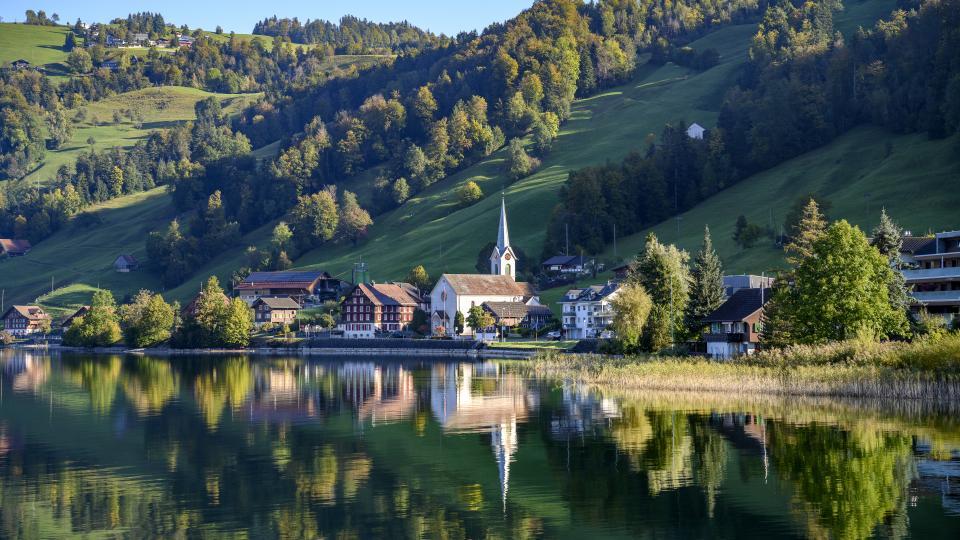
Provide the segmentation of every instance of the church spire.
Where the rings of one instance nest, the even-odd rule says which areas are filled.
[[[515,279],[516,265],[516,258],[510,243],[505,204],[505,198],[502,196],[501,205],[501,210],[498,234],[497,240],[497,244],[492,251],[490,256],[491,274],[496,275],[506,275]]]
[[[497,248],[501,254],[510,244],[509,239],[509,235],[505,205],[505,196],[502,195],[501,206],[501,210],[497,243]]]

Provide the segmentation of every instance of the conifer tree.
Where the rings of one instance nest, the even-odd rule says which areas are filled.
[[[884,209],[881,210],[880,222],[872,231],[872,243],[887,260],[892,270],[888,284],[888,290],[891,307],[897,312],[908,313],[912,302],[902,269],[900,254],[903,242],[903,231],[889,216]]]
[[[800,221],[795,230],[791,232],[791,240],[785,247],[788,262],[795,266],[801,261],[812,254],[812,244],[825,233],[827,226],[826,220],[820,211],[819,206],[812,197],[803,209]]]
[[[703,325],[702,320],[715,310],[723,303],[725,295],[723,283],[723,275],[722,262],[713,247],[709,227],[705,227],[703,242],[700,250],[695,257],[691,276],[692,278],[689,303],[686,312],[686,320],[687,330],[694,336],[699,333]]]

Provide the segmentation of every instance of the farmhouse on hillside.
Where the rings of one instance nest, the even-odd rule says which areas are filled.
[[[465,319],[472,307],[477,307],[489,302],[506,302],[540,306],[539,298],[536,294],[532,285],[528,283],[515,281],[515,275],[517,259],[509,242],[509,234],[505,204],[502,199],[497,244],[490,256],[490,274],[443,274],[437,282],[431,293],[431,326],[434,332],[452,336],[455,332],[456,313],[460,313]],[[464,323],[464,332],[473,335],[474,330]]]
[[[589,259],[583,256],[557,255],[548,259],[541,264],[543,271],[549,273],[576,274],[584,273],[587,269],[589,263]]]
[[[709,324],[710,328],[704,335],[708,356],[717,359],[726,359],[755,352],[760,338],[763,308],[773,292],[766,288],[745,288],[737,291],[712,313],[704,319],[704,323]]]
[[[422,300],[410,294],[409,284],[385,283],[381,284],[371,283],[363,283],[356,286],[346,295],[341,308],[340,328],[348,338],[374,338],[378,332],[391,332],[402,331],[412,322],[414,312]]]
[[[122,254],[114,260],[113,266],[116,272],[125,273],[131,272],[139,269],[139,263],[137,259],[131,255],[126,254]]]
[[[85,316],[90,310],[90,306],[81,306],[78,310],[64,320],[61,325],[61,330],[64,334],[70,328],[73,323],[77,318]]]
[[[283,325],[289,325],[296,321],[297,314],[302,307],[296,301],[289,297],[260,297],[254,303],[252,307],[254,312],[254,324],[258,327],[268,324]]]
[[[20,337],[49,330],[50,317],[39,306],[17,305],[13,305],[6,311],[2,317],[3,327],[6,332],[12,335]]]
[[[0,255],[4,255],[9,257],[22,256],[26,255],[32,248],[31,244],[28,240],[22,239],[4,239],[0,238]]]
[[[704,138],[705,128],[697,123],[692,123],[686,130],[687,135],[692,139],[702,140]]]

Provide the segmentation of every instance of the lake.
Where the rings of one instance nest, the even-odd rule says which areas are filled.
[[[522,363],[433,359],[91,356],[0,350],[0,538],[124,537],[455,538],[507,537],[588,538],[802,538],[960,538],[960,405],[721,395],[619,392],[527,377]]]

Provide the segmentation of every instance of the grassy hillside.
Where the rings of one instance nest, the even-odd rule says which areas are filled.
[[[570,170],[620,159],[668,122],[681,120],[713,127],[725,89],[734,81],[756,27],[751,24],[722,29],[692,44],[696,49],[716,48],[722,56],[721,64],[701,74],[670,63],[664,66],[642,65],[633,82],[574,103],[571,120],[564,125],[552,151],[536,174],[508,186],[502,171],[503,151],[435,184],[396,210],[378,218],[365,243],[359,246],[326,246],[301,256],[295,266],[327,269],[335,274],[346,273],[359,258],[369,263],[371,279],[380,280],[402,278],[413,264],[424,264],[432,276],[444,272],[471,272],[480,247],[495,238],[500,190],[506,193],[513,243],[532,255],[540,254],[547,220]],[[957,141],[928,141],[921,136],[894,136],[876,129],[862,128],[842,137],[827,147],[742,182],[681,216],[679,237],[674,220],[654,228],[664,239],[694,250],[706,222],[710,224],[729,271],[760,271],[777,266],[780,254],[766,244],[738,254],[730,238],[735,217],[741,213],[756,223],[782,222],[784,209],[800,194],[812,191],[824,193],[834,205],[833,215],[868,223],[884,204],[904,225],[920,230],[951,227],[948,209],[957,205],[952,194],[943,194],[959,176]],[[195,293],[199,282],[212,273],[226,280],[235,269],[244,265],[243,250],[248,245],[266,246],[273,223],[249,234],[239,247],[225,252],[199,270],[189,283],[167,292],[167,298],[185,300]],[[71,281],[89,285],[111,282],[119,298],[149,281],[148,276],[117,278],[101,260],[71,275]],[[850,4],[837,18],[837,25],[848,33],[892,9],[894,0]],[[454,193],[457,187],[470,180],[477,181],[487,196],[469,208],[458,208]],[[15,281],[29,286],[15,291],[15,298],[31,300],[50,286],[48,275],[45,286],[42,278]],[[642,241],[643,233],[619,240],[618,258],[635,253]],[[142,250],[146,230],[162,227],[169,217],[161,214],[129,243],[131,251]],[[373,175],[360,175],[346,185],[364,195]],[[51,299],[53,303],[65,303],[83,290],[80,286]],[[276,153],[275,143],[256,152],[261,159]],[[132,201],[123,205],[131,210],[144,202]],[[600,258],[611,261],[615,258],[611,249]],[[548,291],[544,296],[548,301],[560,291]],[[54,236],[62,245],[66,231]],[[27,268],[20,260],[12,270]]]
[[[124,253],[133,255],[139,259],[145,259],[145,238],[149,231],[164,226],[174,215],[170,197],[162,187],[150,191],[119,198],[87,210],[101,221],[99,225],[83,228],[76,220],[46,240],[40,243],[25,257],[0,260],[0,287],[6,290],[7,302],[31,302],[40,295],[50,292],[53,277],[54,294],[45,296],[45,306],[64,307],[88,303],[93,289],[98,286],[112,290],[120,298],[141,288],[160,290],[159,280],[146,271],[123,274],[113,272],[111,265],[117,256]]]
[[[62,50],[68,28],[64,26],[41,26],[7,23],[0,23],[0,66],[18,59],[24,59],[36,66],[60,63],[66,61],[67,53]]]
[[[260,94],[220,94],[192,88],[180,87],[160,87],[143,89],[116,95],[101,101],[93,102],[85,106],[86,119],[75,123],[72,139],[57,150],[47,150],[41,165],[24,178],[24,182],[43,184],[53,179],[60,165],[72,165],[80,152],[88,151],[91,147],[87,142],[91,136],[95,141],[92,147],[100,150],[116,147],[131,147],[153,130],[169,127],[177,123],[195,119],[194,107],[197,102],[211,96],[217,97],[228,114],[238,112],[249,103],[259,98]],[[141,111],[144,121],[138,129],[133,121],[125,117],[115,123],[113,119],[114,112],[128,110]],[[72,109],[68,114],[74,118],[78,112]]]

